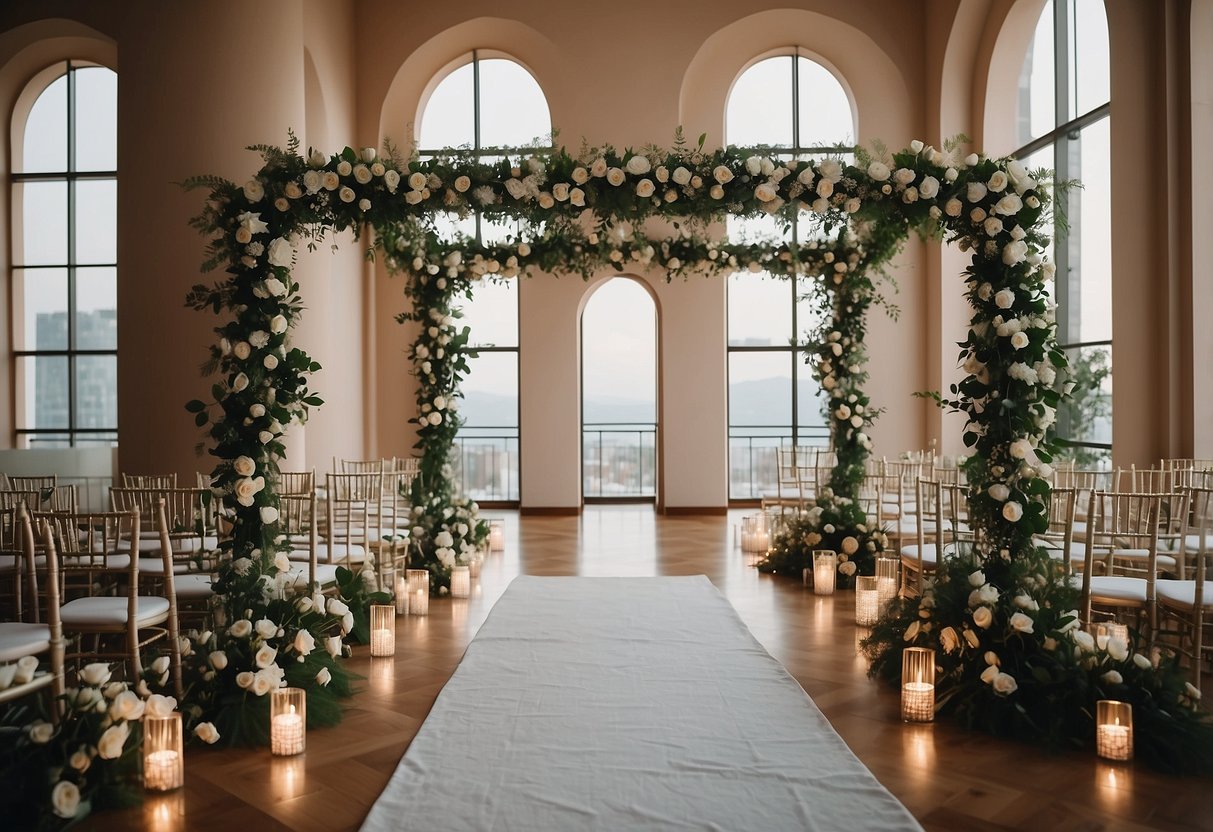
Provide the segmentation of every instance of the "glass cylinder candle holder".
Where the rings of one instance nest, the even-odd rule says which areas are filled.
[[[409,611],[409,598],[407,577],[403,574],[398,573],[395,582],[395,607],[397,615],[407,615]]]
[[[895,598],[899,592],[900,569],[900,560],[892,557],[877,557],[876,562],[876,573],[878,597],[878,603],[881,608]]]
[[[417,616],[428,614],[429,589],[429,571],[424,569],[406,569],[409,598],[409,614]]]
[[[468,566],[456,566],[452,568],[451,581],[451,596],[454,598],[466,598],[470,597],[470,571]]]
[[[476,579],[480,577],[481,569],[483,561],[483,554],[479,551],[477,551],[468,563],[469,575],[471,579]]]
[[[370,605],[370,652],[372,657],[383,657],[395,655],[395,620],[396,609],[394,605]]]
[[[935,653],[932,648],[910,647],[903,651],[901,711],[903,720],[909,722],[933,722],[935,698]]]
[[[306,694],[303,688],[284,687],[273,690],[270,695],[271,721],[270,731],[271,753],[276,756],[289,756],[303,753],[305,749],[306,709]]]
[[[835,588],[837,564],[837,554],[830,550],[815,550],[813,554],[814,570],[814,593],[818,595],[833,595]]]
[[[880,610],[878,580],[877,576],[858,576],[856,580],[855,603],[855,617],[857,626],[868,627],[875,625],[878,619]]]
[[[1133,758],[1133,721],[1132,708],[1129,703],[1112,700],[1098,700],[1097,705],[1097,720],[1096,749],[1099,756],[1105,759],[1117,761],[1127,761]]]
[[[143,776],[145,790],[163,792],[180,788],[183,784],[183,738],[181,712],[173,712],[164,717],[148,715],[144,716],[143,757]]]
[[[1107,644],[1110,639],[1118,639],[1128,647],[1129,641],[1129,635],[1127,625],[1112,621],[1103,623],[1097,624],[1095,633],[1098,645],[1100,649],[1107,649]]]
[[[490,551],[495,552],[503,552],[505,549],[505,536],[504,521],[499,519],[489,520],[489,543]]]

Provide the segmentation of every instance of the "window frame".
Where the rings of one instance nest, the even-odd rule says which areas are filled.
[[[808,352],[800,334],[800,301],[808,295],[800,291],[803,278],[799,275],[787,280],[791,309],[791,337],[786,345],[732,345],[728,334],[731,307],[727,281],[726,286],[726,415],[729,456],[727,491],[730,503],[748,502],[759,499],[762,495],[755,492],[753,454],[753,439],[779,439],[781,444],[788,438],[793,446],[803,444],[818,444],[823,437],[808,433],[809,425],[801,425],[799,401],[802,375],[800,356]],[[736,425],[732,422],[731,371],[733,353],[773,353],[789,355],[791,367],[790,385],[791,395],[790,425]],[[855,153],[856,145],[844,149],[837,145],[800,145],[800,59],[808,60],[828,70],[850,101],[845,85],[837,76],[833,69],[799,46],[789,51],[765,54],[749,63],[737,76],[738,80],[753,67],[765,61],[790,58],[792,75],[791,98],[792,144],[788,146],[773,145],[768,147],[774,157],[797,159],[841,152]],[[734,496],[732,470],[732,444],[734,439],[750,439],[750,495]],[[799,219],[794,217],[787,231],[794,245],[799,243]],[[736,430],[748,435],[754,431],[775,431],[790,427],[790,437],[780,434],[734,436]],[[852,131],[858,135],[858,125],[855,111],[852,105]],[[812,371],[805,366],[803,373],[812,379]],[[825,438],[828,445],[828,423]],[[776,275],[775,279],[787,279]]]
[[[9,263],[10,297],[15,293],[17,272],[27,274],[41,270],[63,270],[67,276],[67,348],[58,349],[18,348],[16,341],[17,319],[25,314],[24,306],[12,302],[9,322],[11,351],[15,379],[29,370],[18,369],[23,362],[35,362],[39,358],[66,358],[68,397],[66,427],[48,427],[28,426],[22,406],[23,396],[13,396],[14,443],[15,447],[35,447],[39,436],[52,437],[73,447],[112,437],[111,445],[116,446],[118,441],[118,423],[104,427],[81,427],[78,423],[77,369],[79,357],[111,357],[117,362],[117,342],[112,349],[82,348],[77,347],[77,274],[80,269],[111,268],[118,272],[119,262],[82,262],[77,259],[76,234],[77,183],[88,181],[113,181],[117,187],[118,169],[80,171],[76,169],[77,127],[76,120],[76,72],[81,69],[102,68],[115,72],[112,68],[92,61],[68,59],[49,65],[29,83],[36,84],[61,62],[64,72],[50,77],[40,91],[31,98],[31,108],[24,113],[24,124],[10,124],[11,134],[24,136],[32,106],[58,79],[66,77],[66,171],[25,172],[17,170],[16,160],[12,159],[9,178],[10,200],[23,184],[33,182],[64,182],[66,186],[66,224],[67,232],[66,263],[25,264],[14,259]],[[14,251],[25,248],[17,242],[23,220],[14,212],[10,220],[10,237]]]
[[[1073,0],[1053,0],[1053,66],[1054,128],[1022,145],[1010,155],[1024,160],[1033,154],[1051,147],[1053,151],[1055,182],[1066,182],[1072,179],[1070,150],[1081,142],[1083,130],[1111,117],[1110,89],[1108,100],[1086,112],[1069,117],[1076,66],[1071,53],[1073,42]],[[1054,195],[1056,204],[1053,233],[1053,255],[1055,267],[1054,291],[1057,310],[1057,332],[1058,348],[1065,352],[1090,348],[1107,348],[1110,357],[1114,339],[1083,340],[1074,336],[1071,316],[1081,311],[1081,272],[1073,272],[1071,251],[1076,241],[1080,239],[1077,222],[1072,222],[1070,193],[1059,188]],[[1064,408],[1058,410],[1056,436],[1067,446],[1112,452],[1112,443],[1069,439],[1071,427],[1068,412]],[[1070,302],[1076,296],[1076,305]],[[1029,42],[1030,51],[1034,40]]]

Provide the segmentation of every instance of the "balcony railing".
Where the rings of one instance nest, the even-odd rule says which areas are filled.
[[[656,495],[656,446],[657,424],[647,423],[583,423],[583,488],[585,498],[648,498]]]
[[[734,426],[729,428],[729,499],[744,500],[757,499],[778,493],[778,449],[796,444],[826,447],[829,443],[829,430],[825,425],[817,426],[801,426],[794,434],[791,426]]]
[[[456,438],[452,455],[453,477],[461,483],[463,494],[480,502],[519,502],[519,435],[517,426],[494,426],[476,427],[462,426]]]

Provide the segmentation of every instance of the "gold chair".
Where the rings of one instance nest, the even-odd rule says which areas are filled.
[[[49,654],[50,671],[36,674],[29,682],[14,684],[0,691],[0,703],[15,700],[39,691],[48,690],[53,700],[50,714],[58,716],[57,700],[64,692],[65,645],[60,617],[60,602],[58,560],[52,533],[44,521],[39,527],[44,544],[41,556],[44,560],[47,578],[45,587],[46,623],[15,621],[0,622],[0,664],[9,664],[27,656]],[[20,510],[19,526],[21,530],[23,554],[32,575],[37,550],[30,515],[24,510]],[[32,600],[37,597],[36,588]]]
[[[1158,580],[1157,595],[1162,630],[1175,636],[1175,650],[1189,658],[1193,684],[1199,687],[1204,658],[1213,650],[1213,638],[1209,638],[1205,631],[1213,624],[1213,586],[1209,582],[1209,572],[1213,567],[1213,487],[1191,488],[1188,493],[1191,510],[1184,531],[1184,546],[1194,559],[1193,578],[1178,580]]]

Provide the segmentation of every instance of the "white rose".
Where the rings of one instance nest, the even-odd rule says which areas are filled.
[[[108,663],[90,663],[83,668],[80,672],[80,679],[83,683],[94,686],[99,687],[108,682],[111,676],[111,670]]]
[[[890,170],[888,166],[878,161],[873,161],[869,166],[867,171],[869,178],[875,181],[880,182],[886,181],[890,175]]]
[[[996,306],[1001,309],[1009,309],[1014,304],[1015,296],[1014,291],[1008,288],[1003,288],[996,293],[994,297]]]
[[[264,196],[264,187],[257,179],[251,179],[243,185],[243,194],[248,201],[254,203],[260,201]]]
[[[263,366],[268,370],[273,370],[277,368],[279,363],[278,357],[272,353],[264,356],[263,361]]]
[[[1010,492],[1009,488],[1005,485],[1000,483],[994,483],[988,489],[989,496],[999,502],[1004,502],[1009,498]]]
[[[970,203],[976,203],[984,199],[987,194],[987,186],[978,182],[971,182],[967,184],[966,197]]]
[[[902,185],[909,185],[916,179],[916,173],[914,170],[907,168],[898,168],[893,175],[894,181]]]
[[[220,737],[219,732],[211,722],[203,722],[194,727],[194,735],[207,744],[214,744]]]
[[[1149,658],[1139,653],[1135,653],[1133,656],[1133,662],[1139,669],[1148,670],[1152,668],[1152,664]]]
[[[651,169],[651,164],[645,155],[634,155],[627,160],[625,167],[627,172],[638,176],[648,173]]]
[[[1123,678],[1120,672],[1114,669],[1108,671],[1101,676],[1102,680],[1105,684],[1112,685],[1119,685],[1123,683]]]
[[[228,663],[228,659],[225,652],[221,650],[211,652],[208,656],[208,662],[214,670],[221,671],[227,667]]]
[[[939,181],[935,177],[929,176],[924,177],[919,186],[919,192],[922,198],[927,199],[931,199],[938,195],[940,187]]]
[[[722,185],[731,181],[734,177],[734,175],[729,167],[725,165],[718,165],[713,170],[712,175],[716,182]]]
[[[347,634],[352,630],[353,624],[353,617],[352,613],[346,613],[342,618],[341,622],[342,632],[343,634]]]
[[[55,815],[61,818],[68,819],[75,818],[79,810],[80,794],[78,786],[69,780],[61,780],[53,788],[51,798],[52,808]]]
[[[257,667],[263,669],[267,668],[276,662],[277,649],[265,644],[255,653],[254,659]]]
[[[994,680],[992,684],[995,692],[1000,695],[1006,696],[1016,691],[1018,686],[1014,677],[1006,673],[1000,672]]]
[[[1008,183],[1008,178],[1005,172],[999,170],[994,172],[986,184],[990,192],[998,193],[1004,190]]]
[[[981,674],[979,679],[988,684],[992,684],[999,674],[998,666],[995,664],[988,664]]]
[[[955,217],[959,217],[963,209],[963,205],[959,199],[952,197],[945,204],[944,211],[948,216]]]
[[[154,694],[146,699],[145,708],[145,714],[155,717],[167,717],[175,711],[178,703],[174,697]]]
[[[342,616],[349,612],[349,608],[342,600],[335,598],[329,598],[327,604],[328,613],[334,616]]]
[[[1001,220],[996,217],[987,217],[983,224],[983,229],[987,236],[994,237],[1003,231],[1003,224]]]
[[[279,513],[278,509],[272,506],[263,506],[260,510],[260,519],[263,524],[272,524],[277,522],[279,518]]]
[[[1128,650],[1128,646],[1125,641],[1118,637],[1114,637],[1109,639],[1106,649],[1110,657],[1116,661],[1123,661],[1127,659],[1129,654]]]
[[[233,463],[233,469],[240,477],[251,477],[255,472],[256,466],[254,460],[246,456],[239,456]]]
[[[1022,349],[1029,345],[1029,339],[1026,333],[1022,332],[1018,332],[1011,336],[1010,343],[1014,349]]]
[[[126,690],[118,694],[113,700],[110,707],[110,717],[115,720],[133,720],[141,718],[145,709],[145,703],[134,691]]]
[[[237,481],[234,491],[238,502],[241,506],[249,507],[253,505],[255,495],[261,491],[264,487],[264,478],[259,476],[255,478],[246,477]]]
[[[293,644],[294,648],[300,655],[305,656],[309,655],[315,647],[315,639],[311,632],[305,629],[300,629],[296,634]]]
[[[689,183],[692,175],[689,169],[683,166],[678,166],[673,170],[671,177],[676,184],[681,185],[685,185]]]
[[[281,267],[290,267],[294,256],[294,249],[288,240],[282,237],[277,237],[269,244],[267,257],[271,265]],[[271,291],[271,294],[278,294]]]
[[[249,688],[255,695],[260,697],[266,695],[276,686],[270,678],[259,672],[254,674]]]
[[[655,191],[655,185],[650,179],[644,178],[637,183],[635,189],[636,195],[641,198],[648,198],[652,196]]]
[[[228,632],[230,636],[240,639],[247,638],[253,631],[252,623],[247,619],[243,618],[234,622],[229,628]]]
[[[569,193],[569,200],[572,205],[579,207],[585,206],[585,196],[584,191],[580,188],[572,188]]]
[[[1022,209],[1023,205],[1021,198],[1017,195],[1012,193],[1004,196],[995,205],[993,210],[997,213],[1008,216],[1016,215]]]
[[[758,185],[755,189],[755,198],[762,202],[769,202],[777,198],[778,195],[775,186],[767,182],[765,182]]]
[[[42,720],[35,720],[28,728],[30,739],[33,743],[41,745],[48,743],[54,735],[55,729],[53,724]]]
[[[332,678],[330,670],[326,667],[322,667],[316,674],[315,679],[318,684],[323,687],[328,685]]]
[[[1015,612],[1010,619],[1010,624],[1013,630],[1027,634],[1034,633],[1034,622],[1032,618],[1021,612]]]
[[[237,374],[232,383],[232,390],[237,393],[242,391],[248,387],[249,381],[247,375],[242,372]]]
[[[1017,502],[1013,501],[1009,501],[1003,505],[1002,515],[1008,522],[1017,522],[1023,517],[1023,507]]]
[[[98,753],[101,758],[109,760],[116,759],[121,756],[125,744],[129,736],[129,723],[124,721],[106,729],[98,742]]]
[[[353,203],[357,197],[355,192],[349,186],[342,186],[339,191],[339,197],[343,203]]]
[[[993,621],[993,613],[988,607],[982,606],[973,611],[973,621],[975,625],[983,629],[989,628]]]
[[[1014,265],[1022,261],[1026,258],[1028,249],[1026,241],[1022,240],[1014,240],[1006,245],[1003,249],[1002,254],[1002,262],[1006,265]]]
[[[978,588],[986,584],[986,577],[983,571],[977,570],[970,574],[968,578],[969,585]]]
[[[340,656],[342,652],[342,640],[340,636],[330,636],[325,641],[325,649],[331,656],[336,657]]]
[[[286,332],[288,324],[287,319],[282,315],[280,314],[273,317],[270,322],[270,331],[275,334],[281,334]]]

